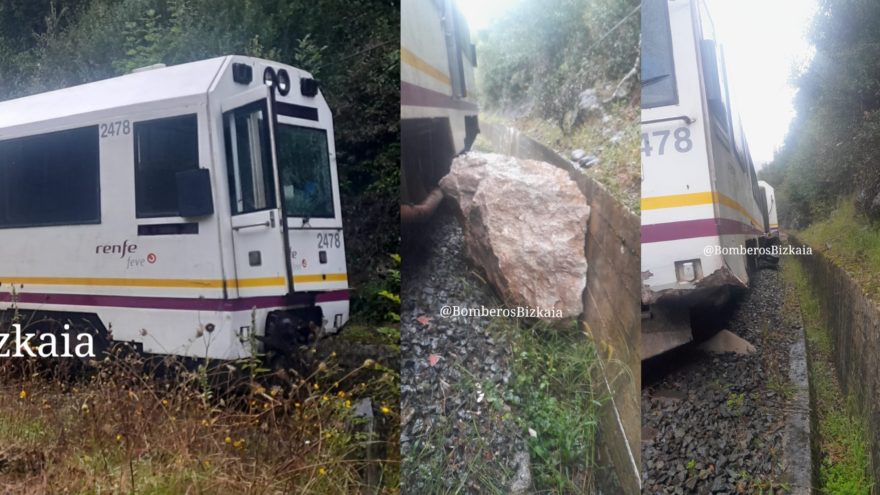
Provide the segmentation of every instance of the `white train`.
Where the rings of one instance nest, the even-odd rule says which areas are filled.
[[[777,209],[775,199],[775,193],[774,188],[764,181],[758,181],[759,188],[764,191],[766,206],[766,215],[765,219],[766,229],[766,234],[768,241],[776,242],[779,239]]]
[[[730,287],[748,287],[750,270],[756,268],[756,257],[720,249],[763,246],[769,227],[764,220],[765,194],[760,191],[734,97],[728,83],[722,48],[716,42],[711,18],[703,0],[643,0],[642,5],[642,204],[642,360],[693,340],[688,315],[695,306],[716,306],[727,300]]]
[[[145,352],[225,359],[240,358],[253,352],[251,334],[269,342],[307,338],[306,332],[332,332],[348,321],[349,298],[332,117],[315,80],[305,71],[270,61],[234,55],[170,67],[155,66],[120,77],[0,103],[0,315],[9,320],[14,306],[26,322],[48,318],[84,326],[76,331],[112,332],[112,339],[140,344]]]
[[[401,219],[404,223],[424,220],[430,216],[443,197],[437,186],[439,180],[448,173],[452,159],[459,153],[469,150],[479,131],[478,110],[475,93],[474,68],[477,64],[475,46],[471,44],[467,23],[452,0],[403,0],[401,8],[401,129],[402,136]]]

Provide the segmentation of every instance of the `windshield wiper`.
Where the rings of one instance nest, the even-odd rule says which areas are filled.
[[[652,84],[668,77],[669,77],[669,74],[665,74],[663,75],[654,77],[641,81],[641,86],[643,87]]]

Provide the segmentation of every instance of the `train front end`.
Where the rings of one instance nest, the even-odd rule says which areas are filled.
[[[734,251],[753,242],[757,231],[752,224],[756,215],[751,200],[751,170],[746,151],[737,154],[737,145],[746,146],[727,91],[722,54],[714,42],[710,19],[701,0],[644,0],[642,4],[642,209],[642,319],[641,352],[643,360],[690,342],[693,338],[690,322],[692,310],[697,307],[716,308],[728,300],[731,287],[746,287],[748,282],[747,257]]]
[[[236,329],[243,343],[251,334],[262,343],[263,350],[277,350],[283,355],[303,345],[311,345],[325,336],[337,332],[349,319],[349,294],[332,114],[316,82],[307,72],[271,61],[238,56],[229,58],[227,66],[212,89],[212,106],[218,107],[217,135],[224,136],[217,152],[225,158],[225,184],[217,184],[229,196],[222,208],[229,208],[231,243],[221,243],[224,260],[230,260],[227,290]]]

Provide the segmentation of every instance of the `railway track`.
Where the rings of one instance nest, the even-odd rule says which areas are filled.
[[[694,323],[697,341],[643,363],[642,412],[642,494],[767,493],[768,489],[776,490],[786,485],[790,476],[785,469],[783,447],[792,386],[788,382],[789,350],[800,330],[793,328],[783,311],[784,288],[781,273],[774,268],[764,267],[754,276],[752,289],[736,297],[714,318]],[[751,343],[756,348],[752,354],[710,354],[698,348],[700,344],[721,330],[727,330]]]

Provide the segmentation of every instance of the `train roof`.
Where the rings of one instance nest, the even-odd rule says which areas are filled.
[[[139,71],[121,76],[7,101],[0,103],[0,138],[7,129],[53,121],[72,119],[85,114],[97,114],[103,111],[127,107],[146,105],[163,101],[182,100],[207,95],[212,88],[217,77],[232,59],[256,65],[254,79],[262,80],[261,65],[279,66],[284,64],[255,58],[231,55],[172,66]],[[304,72],[290,67],[292,77],[301,76],[310,77]]]

